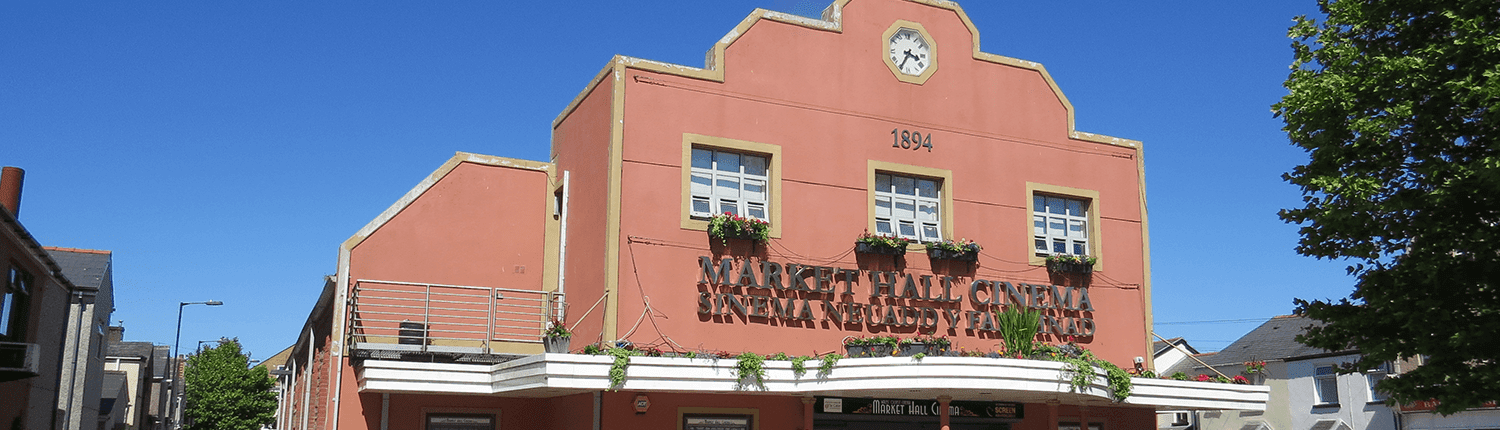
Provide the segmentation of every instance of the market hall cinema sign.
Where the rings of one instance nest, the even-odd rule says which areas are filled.
[[[900,272],[867,270],[727,258],[716,261],[707,256],[699,256],[699,284],[697,313],[702,317],[742,315],[747,321],[796,323],[822,320],[830,323],[934,330],[944,321],[949,329],[999,331],[992,312],[1005,307],[1021,306],[1043,311],[1041,333],[1090,337],[1096,332],[1088,288],[975,279],[965,285],[962,278]],[[868,286],[855,291],[862,282],[868,282]],[[869,300],[859,301],[859,295],[865,295]]]

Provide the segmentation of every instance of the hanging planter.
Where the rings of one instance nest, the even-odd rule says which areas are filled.
[[[869,337],[856,336],[845,338],[844,345],[850,358],[865,357],[888,357],[894,355],[897,350],[899,343],[898,337],[890,336],[879,336]]]
[[[946,354],[951,343],[945,336],[937,337],[929,335],[919,335],[915,338],[903,339],[900,340],[900,348],[896,356],[905,357],[910,357],[919,354],[926,356],[940,356]]]
[[[973,262],[977,261],[977,256],[982,247],[974,241],[965,239],[961,239],[957,241],[945,240],[938,242],[929,242],[924,244],[926,248],[929,258],[933,260],[945,260],[969,262]]]
[[[725,213],[713,216],[709,222],[707,233],[710,237],[720,239],[727,247],[729,239],[751,240],[757,242],[766,242],[769,238],[769,223],[760,219],[743,217],[726,212]]]
[[[1093,266],[1097,263],[1097,257],[1073,255],[1056,254],[1047,256],[1046,262],[1049,272],[1060,273],[1090,274],[1093,270]]]
[[[871,235],[867,231],[855,241],[855,253],[865,254],[904,256],[907,250],[907,245],[913,242],[909,239],[888,235]]]

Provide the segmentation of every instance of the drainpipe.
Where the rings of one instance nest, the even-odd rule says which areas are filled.
[[[299,430],[308,430],[309,418],[311,384],[313,381],[308,380],[317,369],[313,364],[315,347],[313,344],[315,341],[313,330],[309,327],[307,330],[308,340],[308,353],[307,364],[304,369],[308,374],[302,378],[304,381],[304,389],[302,407],[302,422]]]
[[[380,426],[380,430],[389,430],[389,415],[390,393],[382,393],[381,417]]]
[[[595,391],[593,394],[593,417],[592,430],[601,430],[602,414],[602,391]]]
[[[562,196],[559,233],[558,268],[558,276],[557,293],[566,299],[565,286],[566,266],[567,226],[569,209],[570,180],[568,171],[562,171]],[[558,304],[557,315],[565,317],[563,304]]]

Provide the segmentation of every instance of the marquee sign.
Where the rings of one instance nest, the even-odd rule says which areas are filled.
[[[1096,330],[1088,287],[1061,286],[890,271],[867,270],[727,258],[716,261],[707,256],[699,256],[697,312],[705,316],[740,316],[751,322],[807,322],[819,320],[837,324],[897,327],[933,330],[946,323],[948,329],[998,331],[992,311],[1017,306],[1043,311],[1041,333],[1090,337]]]
[[[906,416],[913,417],[940,416],[940,403],[934,400],[882,399],[821,397],[816,399],[815,411],[827,414]],[[1020,403],[1008,402],[951,401],[949,405],[949,417],[965,417],[1019,419],[1024,419],[1024,405]]]

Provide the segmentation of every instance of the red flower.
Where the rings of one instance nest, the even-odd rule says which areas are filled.
[[[1211,381],[1211,377],[1205,374],[1199,374],[1201,375],[1197,375],[1196,380],[1199,382],[1206,382]]]
[[[1243,376],[1239,375],[1235,375],[1233,379],[1233,382],[1237,384],[1249,384],[1249,380]]]

